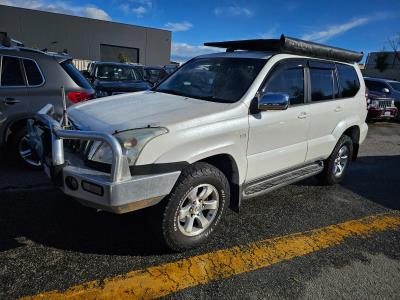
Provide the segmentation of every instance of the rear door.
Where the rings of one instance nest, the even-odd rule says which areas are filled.
[[[19,57],[4,55],[0,57],[0,118],[4,123],[8,120],[14,119],[27,114],[29,106],[28,103],[29,99],[26,86],[26,79],[23,70],[22,62]]]
[[[278,63],[267,76],[266,80],[259,92],[261,96],[265,93],[284,93],[289,95],[290,104],[287,110],[275,111],[263,111],[249,115],[248,169],[247,180],[249,181],[302,164],[305,160],[307,149],[307,134],[309,127],[309,120],[308,105],[305,104],[305,75],[304,67],[307,60],[299,59],[288,59]]]
[[[309,60],[307,72],[309,79],[309,93],[308,97],[310,118],[310,129],[308,133],[308,142],[307,161],[313,161],[326,158],[330,153],[336,143],[336,138],[332,135],[335,129],[344,116],[344,105],[343,101],[339,96],[339,90],[335,64],[316,60]]]

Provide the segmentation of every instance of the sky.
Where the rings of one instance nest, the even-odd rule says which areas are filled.
[[[202,46],[204,42],[213,41],[264,38],[278,38],[282,33],[288,36],[300,38],[367,53],[384,49],[391,50],[387,40],[400,35],[400,0],[363,0],[308,1],[250,0],[246,1],[220,0],[199,0],[195,1],[185,0],[58,0],[0,0],[0,4],[61,13],[137,25],[172,30],[172,60],[183,62],[194,56],[216,51],[207,47]]]

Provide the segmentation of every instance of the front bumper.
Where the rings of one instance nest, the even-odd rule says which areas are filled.
[[[367,119],[369,120],[388,119],[392,119],[396,117],[398,112],[397,108],[395,107],[391,107],[389,108],[384,109],[380,108],[370,108],[368,111]]]
[[[171,192],[171,190],[180,174],[180,172],[140,176],[134,176],[129,179],[117,182],[113,182],[109,180],[109,174],[85,168],[69,165],[62,168],[61,174],[63,183],[60,188],[66,194],[75,198],[84,205],[95,208],[120,214],[137,210],[157,204],[167,195]],[[78,182],[77,189],[72,189],[65,184],[67,178],[73,178]]]
[[[55,184],[66,194],[75,198],[83,204],[92,207],[116,213],[123,213],[140,209],[157,204],[171,191],[181,171],[149,175],[131,176],[127,160],[123,154],[120,144],[112,135],[98,132],[62,129],[59,123],[49,116],[53,109],[52,105],[47,105],[39,111],[35,122],[29,121],[28,126],[31,148],[41,157],[45,171],[52,179]],[[113,154],[113,161],[110,174],[87,168],[82,159],[64,149],[63,139],[74,139],[100,141],[107,143],[111,147]],[[47,134],[42,134],[44,126]]]

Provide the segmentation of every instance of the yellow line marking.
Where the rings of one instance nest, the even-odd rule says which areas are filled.
[[[123,298],[136,299],[149,299],[164,296],[191,287],[255,270],[334,246],[343,243],[345,239],[354,237],[366,238],[372,234],[387,230],[394,230],[400,228],[400,215],[390,214],[382,214],[367,217],[300,233],[269,239],[191,257],[177,261],[130,272],[126,274],[102,280],[96,280],[72,287],[65,291],[49,291],[24,299],[119,299]]]

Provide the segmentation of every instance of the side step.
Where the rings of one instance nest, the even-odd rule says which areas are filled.
[[[275,189],[304,179],[315,175],[323,171],[324,166],[322,160],[314,163],[305,165],[292,169],[274,174],[267,177],[255,180],[246,184],[244,188],[243,194],[243,198],[248,198],[260,195],[271,191]]]

